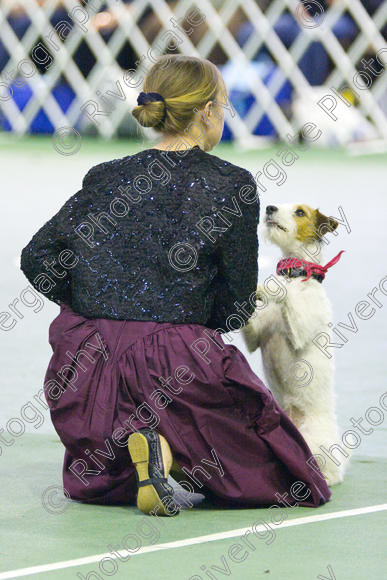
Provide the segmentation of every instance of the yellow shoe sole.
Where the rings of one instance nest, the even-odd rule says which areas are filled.
[[[129,438],[128,445],[130,456],[135,466],[139,483],[140,483],[150,478],[149,467],[149,446],[147,438],[140,433],[133,433]],[[170,513],[165,506],[155,487],[151,484],[138,487],[137,502],[137,506],[139,510],[145,514],[151,514],[159,516],[169,516],[178,515],[175,513]],[[167,478],[173,462],[172,454],[168,443],[164,437],[159,435],[164,471],[163,476]]]

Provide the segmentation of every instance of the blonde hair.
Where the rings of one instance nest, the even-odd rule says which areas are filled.
[[[195,114],[194,109],[202,110],[207,102],[214,99],[219,87],[219,73],[217,67],[208,60],[184,55],[166,55],[159,58],[157,62],[153,65],[145,79],[142,91],[146,93],[151,92],[159,93],[164,100],[151,101],[134,107],[132,114],[142,127],[152,127],[162,133],[177,134],[184,132]]]

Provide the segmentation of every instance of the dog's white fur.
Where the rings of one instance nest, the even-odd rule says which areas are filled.
[[[270,387],[277,401],[302,434],[313,454],[323,455],[326,460],[325,466],[320,466],[329,486],[344,481],[345,458],[339,455],[339,466],[323,454],[320,445],[328,450],[332,445],[340,442],[335,411],[335,399],[333,387],[333,362],[311,342],[321,330],[330,334],[328,324],[332,319],[330,304],[323,284],[312,278],[302,283],[304,277],[290,278],[274,277],[287,290],[274,297],[259,285],[257,297],[257,309],[243,330],[243,337],[250,353],[260,347],[266,376]],[[330,226],[334,230],[338,223],[317,211],[303,204],[277,206],[276,212],[265,216],[265,234],[270,241],[280,247],[284,257],[301,257],[307,261],[322,262],[321,239],[315,233],[315,239],[306,245],[305,240],[314,236],[313,229],[326,222],[327,227],[321,230],[324,235]],[[311,251],[311,245],[316,252],[315,260],[304,249]],[[306,214],[304,218],[296,214],[301,208]],[[258,299],[262,291],[269,301]],[[306,360],[297,368],[293,363]],[[304,374],[306,379],[297,381]]]

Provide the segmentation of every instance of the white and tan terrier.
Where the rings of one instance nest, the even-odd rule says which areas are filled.
[[[266,376],[274,397],[300,431],[314,455],[322,455],[321,445],[326,449],[340,441],[335,410],[335,399],[333,387],[333,363],[312,341],[322,329],[329,334],[329,326],[332,318],[331,307],[322,283],[328,269],[339,260],[341,253],[325,266],[319,265],[321,261],[322,235],[337,228],[339,222],[323,215],[320,211],[303,204],[267,206],[264,220],[266,237],[283,251],[283,258],[278,264],[275,279],[287,290],[275,297],[259,285],[257,292],[257,309],[243,330],[243,337],[250,353],[260,347]],[[340,457],[340,466],[329,459],[320,466],[329,486],[343,482],[344,462]],[[314,251],[309,250],[312,244]]]

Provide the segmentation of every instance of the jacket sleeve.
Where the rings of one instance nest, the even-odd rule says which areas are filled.
[[[217,253],[218,267],[218,274],[216,282],[216,294],[212,313],[207,325],[221,333],[238,329],[246,323],[255,310],[255,294],[257,287],[258,265],[258,242],[257,229],[259,221],[260,204],[255,181],[253,177],[248,171],[244,171],[238,185],[240,194],[234,198],[240,208],[240,216],[227,214],[228,219],[233,223],[221,237]]]
[[[71,305],[71,270],[69,264],[75,261],[76,257],[63,251],[69,249],[69,237],[76,224],[75,212],[82,189],[67,201],[59,211],[47,222],[41,227],[21,253],[20,267],[32,286],[50,300],[58,304],[65,303]],[[91,169],[83,179],[82,188],[89,181]]]

